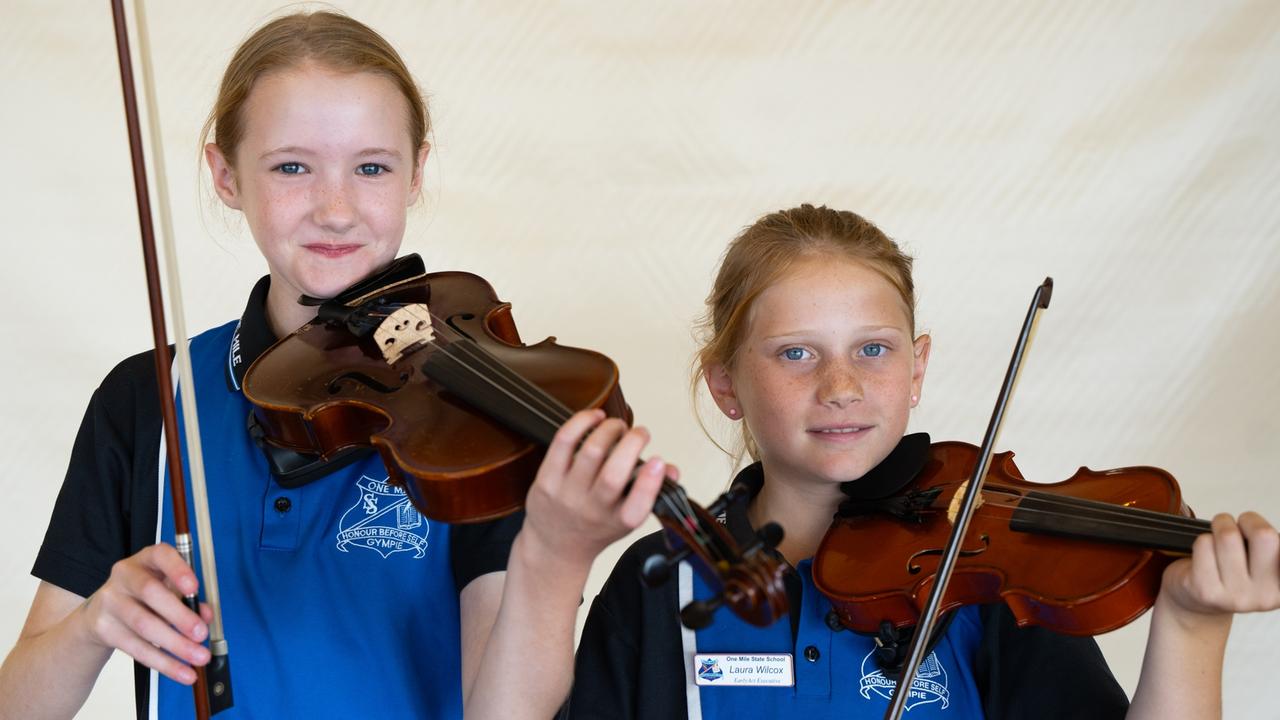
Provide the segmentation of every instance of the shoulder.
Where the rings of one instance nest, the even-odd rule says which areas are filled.
[[[646,560],[656,554],[666,554],[668,550],[663,531],[657,531],[641,538],[630,545],[622,554],[602,587],[597,603],[602,602],[608,611],[630,615],[638,615],[643,607],[669,595],[673,597],[677,579],[674,573],[661,588],[648,588],[641,579],[641,571]],[[670,588],[672,593],[658,592],[665,588]]]

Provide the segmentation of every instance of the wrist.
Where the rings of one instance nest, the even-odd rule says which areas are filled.
[[[1231,612],[1203,612],[1184,607],[1170,598],[1167,593],[1161,592],[1157,597],[1153,611],[1152,624],[1166,626],[1190,636],[1196,636],[1207,640],[1219,636],[1224,645],[1234,616]]]
[[[517,535],[513,542],[508,572],[520,572],[521,570],[548,578],[555,578],[555,585],[576,586],[580,589],[584,586],[596,553],[586,553],[574,552],[550,543],[531,527],[525,526]]]

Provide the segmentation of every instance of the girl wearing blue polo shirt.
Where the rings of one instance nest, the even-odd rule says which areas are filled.
[[[729,531],[743,540],[771,520],[786,528],[778,552],[798,571],[790,588],[792,619],[761,630],[721,612],[710,626],[697,632],[679,627],[675,613],[691,599],[708,597],[698,577],[682,566],[677,581],[653,591],[641,586],[640,569],[645,559],[662,549],[659,536],[644,538],[627,551],[592,606],[578,651],[575,686],[567,714],[574,718],[881,718],[896,682],[894,636],[866,637],[844,629],[811,579],[810,562],[846,493],[861,484],[892,482],[912,465],[913,441],[902,442],[910,411],[919,401],[930,353],[931,337],[915,334],[911,259],[876,227],[853,213],[806,205],[763,217],[731,243],[710,294],[697,375],[727,418],[741,423],[746,450],[756,462],[737,475],[750,500],[728,508],[723,519]],[[910,690],[908,718],[1213,718],[1220,714],[1222,660],[1233,613],[1280,607],[1280,547],[1275,529],[1256,513],[1213,518],[1213,532],[1197,539],[1192,557],[1169,565],[1155,605],[1142,675],[1131,705],[1116,683],[1092,639],[1062,636],[1036,627],[1019,629],[1004,605],[955,610]]]
[[[270,270],[252,291],[242,318],[194,337],[191,345],[204,445],[235,701],[225,718],[349,717],[444,718],[550,716],[569,690],[575,613],[593,556],[648,516],[665,470],[658,459],[647,463],[628,492],[625,484],[646,436],[598,413],[578,415],[560,431],[529,493],[526,516],[476,526],[450,526],[420,517],[373,453],[305,481],[275,473],[245,427],[250,408],[239,388],[246,369],[271,343],[315,317],[316,309],[296,302],[301,295],[328,299],[392,262],[403,239],[407,211],[421,188],[429,121],[422,95],[396,51],[373,30],[340,14],[319,12],[283,16],[257,30],[234,54],[207,125],[205,153],[217,194],[228,207],[242,212]],[[74,716],[111,653],[119,648],[136,659],[137,717],[191,717],[193,667],[209,662],[207,621],[186,609],[173,590],[194,591],[198,579],[174,551],[152,356],[147,353],[122,361],[94,394],[76,442],[67,476],[33,572],[41,581],[20,638],[0,670],[0,716],[29,719]]]

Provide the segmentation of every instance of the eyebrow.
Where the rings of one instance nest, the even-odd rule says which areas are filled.
[[[362,150],[355,155],[359,157],[389,156],[398,159],[403,156],[398,150],[375,147],[370,147]],[[282,146],[284,147],[275,148],[263,153],[260,157],[260,159],[279,154],[310,154],[311,151],[304,147],[300,146]]]
[[[806,329],[798,330],[767,336],[762,340],[769,341],[780,339],[798,337],[817,333],[819,331]],[[893,325],[888,325],[884,326],[862,326],[854,328],[860,332],[871,332],[873,333],[886,331],[901,332],[900,328]]]

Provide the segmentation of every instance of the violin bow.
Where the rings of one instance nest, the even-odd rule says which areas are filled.
[[[943,551],[929,596],[910,644],[910,651],[885,716],[885,720],[900,720],[906,708],[906,701],[938,619],[938,611],[958,559],[962,541],[976,509],[1005,411],[1014,389],[1023,357],[1031,339],[1040,312],[1048,307],[1053,288],[1052,278],[1047,278],[1035,291],[988,425],[973,474],[966,484],[963,500],[952,522],[952,529]]]
[[[214,550],[198,422],[193,376],[186,332],[166,182],[161,137],[142,0],[135,0],[135,14],[152,155],[156,173],[156,186],[174,332],[178,339],[175,344],[193,498],[206,597],[213,613],[209,637],[211,659],[206,667],[196,667],[197,678],[194,687],[196,717],[203,720],[233,705],[227,644],[223,631]],[[175,532],[175,546],[189,566],[195,569],[189,525],[182,458],[173,390],[155,238],[126,18],[122,0],[112,0],[112,12],[125,108],[155,350],[155,364],[166,448]],[[187,607],[199,616],[199,601],[195,593],[183,597]]]

